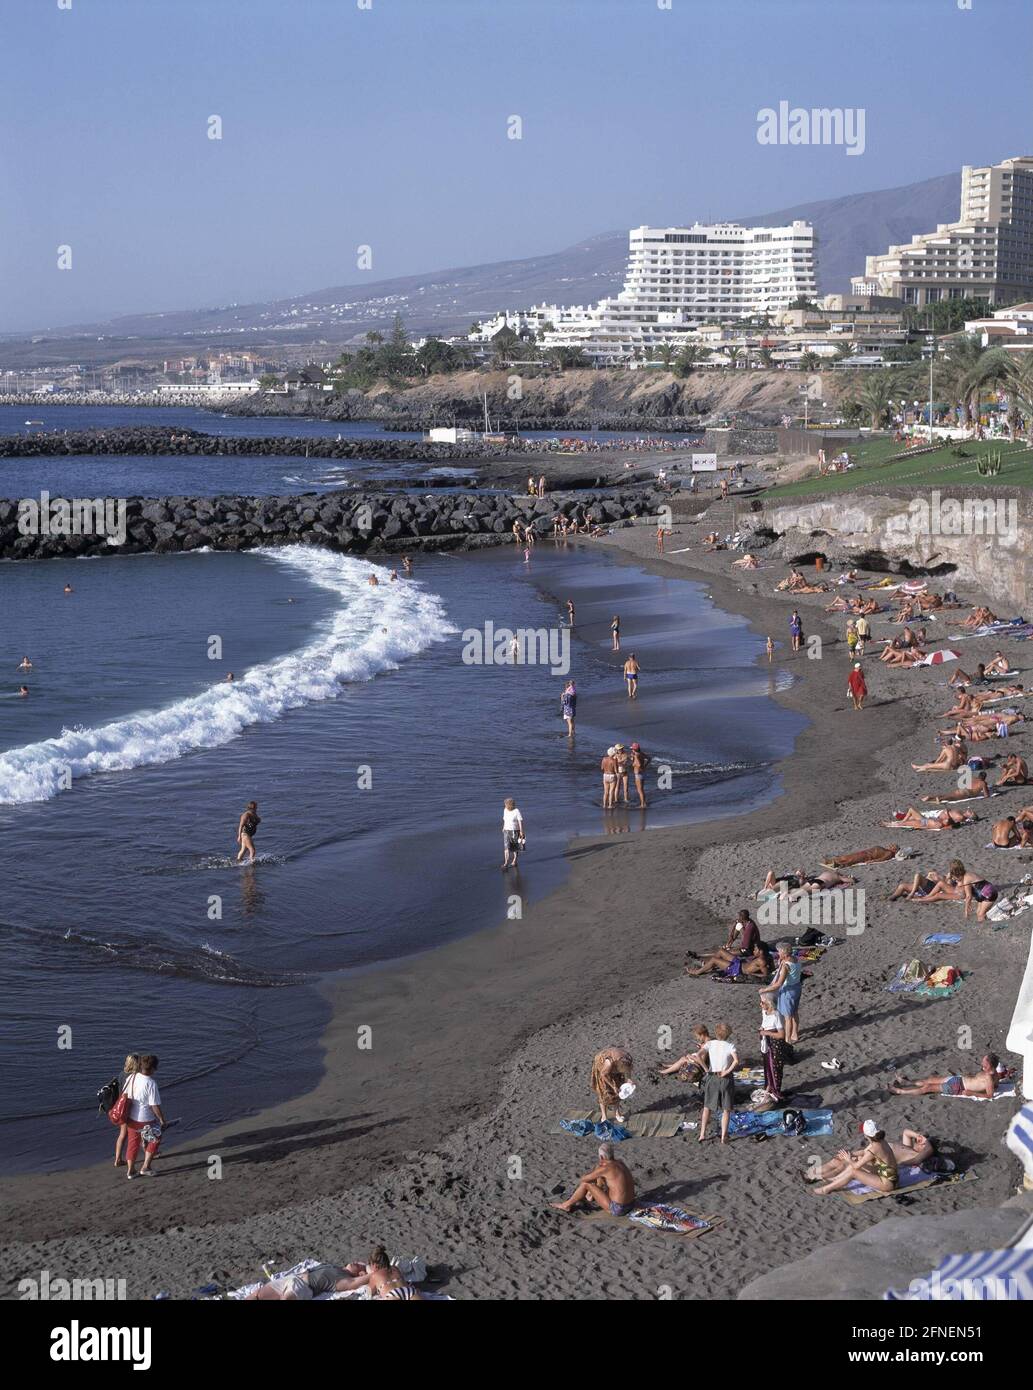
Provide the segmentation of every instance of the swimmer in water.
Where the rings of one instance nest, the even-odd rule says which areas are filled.
[[[402,559],[403,568],[407,576],[411,576],[413,573],[413,562],[410,556],[404,555]]]
[[[237,841],[240,847],[235,861],[239,863],[247,852],[250,856],[248,864],[255,864],[256,853],[253,838],[260,823],[256,801],[250,801],[241,815],[238,825]]]
[[[18,670],[31,670],[33,664],[28,656],[24,656],[19,664]]]
[[[66,583],[63,591],[65,594],[69,594],[73,592],[72,586],[68,583]]]
[[[235,674],[231,671],[223,678],[225,683],[232,683],[235,679]]]
[[[27,697],[29,694],[29,688],[22,684],[19,688],[19,697]]]
[[[378,586],[379,582],[378,577],[374,574],[370,574],[368,581],[369,586]]]
[[[390,582],[396,582],[399,577],[396,569],[392,569],[390,576]]]

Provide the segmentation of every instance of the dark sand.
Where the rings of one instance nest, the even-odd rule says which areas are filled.
[[[113,1132],[98,1120],[106,1163],[81,1171],[24,1177],[6,1183],[2,1292],[47,1268],[52,1276],[126,1278],[130,1298],[187,1294],[212,1277],[232,1283],[254,1278],[262,1262],[285,1266],[305,1256],[363,1258],[374,1239],[448,1270],[448,1291],[459,1298],[730,1298],[751,1278],[903,1210],[888,1201],[852,1207],[839,1197],[818,1198],[800,1180],[811,1153],[827,1156],[853,1142],[859,1120],[874,1115],[895,1137],[907,1123],[940,1139],[961,1167],[976,1167],[981,1181],[919,1193],[911,1212],[928,1216],[970,1206],[995,1206],[1015,1189],[1017,1168],[999,1142],[1016,1104],[887,1097],[885,1082],[893,1067],[924,1074],[968,1067],[985,1047],[1002,1049],[1029,943],[1030,915],[1001,930],[961,922],[961,908],[884,903],[887,889],[921,865],[943,868],[954,854],[1000,884],[1033,870],[1033,853],[994,854],[983,847],[989,825],[938,835],[880,830],[878,821],[926,791],[947,790],[948,777],[918,777],[909,762],[930,755],[949,669],[896,672],[866,660],[871,707],[857,715],[846,706],[845,619],[820,613],[825,597],[797,600],[809,630],[825,638],[823,660],[787,652],[786,630],[793,599],[772,593],[784,565],[728,579],[731,554],[701,555],[696,525],[678,525],[667,549],[695,543],[689,553],[651,562],[652,528],[618,531],[608,542],[650,562],[708,579],[716,602],[780,641],[776,664],[792,666],[800,678],[781,698],[811,718],[783,769],[784,793],[772,805],[743,817],[640,835],[575,839],[566,886],[513,922],[336,987],[334,1019],[325,1036],[326,1074],[314,1092],[162,1154],[159,1178],[131,1185],[109,1164]],[[675,1139],[632,1140],[620,1148],[643,1191],[701,1212],[724,1214],[720,1230],[689,1243],[613,1221],[587,1221],[548,1209],[594,1163],[594,1142],[548,1132],[561,1114],[589,1103],[588,1076],[592,1053],[611,1042],[629,1045],[639,1065],[634,1110],[660,1105],[698,1116],[699,1102],[673,1080],[654,1087],[646,1071],[673,1054],[657,1052],[658,1029],[669,1024],[681,1050],[695,1021],[730,1021],[746,1059],[757,1062],[756,985],[687,980],[681,972],[685,949],[723,940],[734,911],[754,899],[768,868],[812,867],[828,855],[896,839],[921,856],[859,871],[868,894],[868,926],[815,965],[803,997],[796,1066],[786,1069],[786,1087],[820,1095],[835,1111],[835,1134],[816,1140],[698,1145],[692,1131]],[[903,958],[919,956],[966,967],[975,973],[954,999],[920,1004],[881,991]],[[918,947],[926,931],[964,930],[960,947]],[[964,642],[965,663],[985,659],[995,644]],[[1022,804],[1021,790],[993,803],[994,815]],[[373,1050],[359,1050],[356,1029],[373,1027]],[[839,1056],[845,1069],[836,1075],[820,1069],[821,1059]],[[960,1028],[971,1028],[972,1053],[957,1050]],[[1026,648],[1011,643],[1015,665],[1027,669]],[[223,1177],[209,1178],[209,1157],[222,1157]],[[1025,753],[1029,738],[1020,732],[1007,747]]]

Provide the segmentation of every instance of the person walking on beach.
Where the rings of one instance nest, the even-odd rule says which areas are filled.
[[[772,637],[768,634],[766,641],[766,649],[768,664],[772,663],[774,654],[774,643]]]
[[[705,1142],[707,1125],[712,1111],[721,1110],[721,1143],[726,1144],[731,1111],[734,1105],[734,1082],[732,1074],[740,1062],[735,1044],[729,1041],[731,1033],[728,1023],[720,1023],[715,1029],[715,1037],[703,1045],[701,1055],[709,1069],[704,1086],[703,1106],[700,1123],[699,1143]]]
[[[615,759],[616,747],[609,747],[600,762],[603,786],[603,800],[602,804],[604,809],[612,809],[615,804],[616,780],[617,765]]]
[[[638,742],[633,742],[631,746],[631,761],[636,791],[639,798],[639,809],[646,809],[647,803],[644,794],[644,774],[652,760],[650,756],[644,752]]]
[[[803,636],[802,629],[802,622],[798,612],[795,608],[791,614],[789,626],[793,652],[799,652]]]
[[[861,710],[868,692],[864,675],[860,662],[855,662],[848,678],[848,693],[852,702],[854,710]]]
[[[664,553],[664,539],[666,532],[664,525],[660,523],[657,528],[656,536],[657,552],[661,557]]]
[[[258,815],[257,801],[250,801],[241,815],[238,826],[237,841],[240,847],[235,861],[240,862],[245,854],[249,854],[248,865],[254,864],[256,857],[256,852],[254,844],[254,837],[261,819]]]
[[[620,616],[615,614],[610,624],[612,644],[612,651],[620,651]]]
[[[631,653],[623,668],[623,673],[627,686],[628,698],[637,699],[637,687],[640,669],[634,653]]]
[[[573,629],[575,621],[575,606],[573,600],[568,599],[566,605],[568,616],[568,624],[571,629]]]
[[[525,831],[522,816],[513,798],[506,798],[504,802],[503,825],[504,860],[501,869],[517,868],[519,854],[525,846]]]
[[[121,1084],[121,1090],[125,1092],[127,1080],[139,1070],[140,1058],[137,1054],[127,1054],[123,1066],[123,1074]],[[122,1156],[128,1133],[128,1124],[124,1120],[119,1129],[115,1146],[114,1167],[119,1167],[122,1162]]]
[[[859,658],[863,657],[867,640],[871,637],[871,628],[867,617],[863,614],[857,618],[855,625],[855,629],[857,637],[856,656]]]
[[[562,716],[566,723],[568,738],[573,739],[575,731],[576,707],[576,690],[575,681],[571,678],[565,687],[561,697]]]
[[[142,1143],[145,1153],[139,1175],[155,1176],[151,1164],[160,1146],[163,1128],[166,1124],[159,1091],[153,1075],[159,1065],[157,1055],[140,1055],[138,1070],[128,1076],[123,1088],[129,1098],[129,1114],[126,1123],[128,1132],[126,1149],[127,1179],[135,1178],[134,1165]]]
[[[850,619],[847,624],[846,637],[846,641],[848,649],[848,657],[853,660],[857,645],[857,635],[854,620]]]

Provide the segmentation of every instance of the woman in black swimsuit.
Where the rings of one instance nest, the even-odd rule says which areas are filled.
[[[253,838],[260,823],[256,801],[250,801],[239,819],[237,840],[240,847],[235,861],[239,863],[247,852],[250,856],[248,863],[252,865],[255,861],[256,853]]]

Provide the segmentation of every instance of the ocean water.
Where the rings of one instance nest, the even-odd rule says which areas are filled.
[[[381,482],[394,486],[459,485],[475,476],[476,470],[460,462],[438,465],[424,461],[306,459],[303,455],[242,457],[61,455],[46,459],[0,459],[0,496],[15,498],[38,496],[43,486],[55,497],[202,495],[226,494],[265,495],[331,491]],[[416,440],[419,433],[388,431],[375,421],[340,422],[288,417],[239,417],[187,407],[23,406],[0,405],[0,435],[131,426],[155,426],[195,429],[210,434],[243,437],[279,435],[304,438]],[[562,436],[599,441],[629,440],[637,436],[605,431],[587,431]],[[556,432],[526,432],[526,439],[551,438]],[[42,426],[25,426],[28,419],[42,421]]]
[[[331,973],[371,967],[489,926],[505,917],[506,885],[498,871],[502,798],[515,795],[529,823],[523,891],[532,904],[562,881],[569,837],[729,815],[773,796],[778,782],[771,765],[789,751],[802,720],[771,700],[775,677],[757,663],[761,643],[740,620],[716,609],[698,583],[657,577],[590,547],[545,544],[527,566],[514,550],[419,558],[415,580],[389,581],[389,566],[302,546],[247,553],[124,557],[0,565],[5,624],[0,642],[0,831],[5,853],[0,1060],[10,1081],[0,1102],[0,1150],[6,1170],[65,1166],[105,1156],[111,1137],[92,1100],[129,1049],[158,1052],[166,1110],[189,1134],[299,1092],[317,1080],[326,1005],[317,987]],[[579,686],[577,740],[567,742],[558,704],[564,676],[546,665],[468,664],[469,634],[500,627],[552,630]],[[650,811],[603,816],[597,760],[608,742],[636,738],[674,773],[671,790],[652,790]],[[639,701],[628,702],[608,633],[614,610],[643,668]],[[234,865],[236,820],[249,798],[260,802],[259,863],[247,869]],[[577,603],[577,627],[563,635],[561,614],[567,596]],[[25,677],[15,668],[26,653],[35,665]]]

